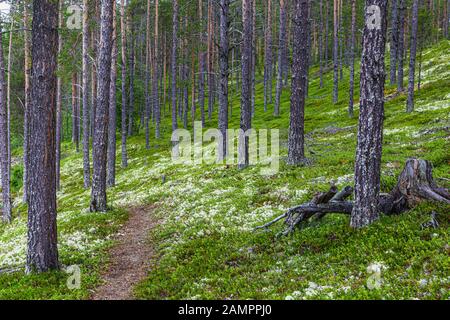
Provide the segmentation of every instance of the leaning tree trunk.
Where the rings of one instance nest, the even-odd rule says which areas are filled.
[[[98,67],[98,75],[99,79],[98,84],[97,98],[98,104],[95,116],[95,133],[93,139],[93,174],[90,210],[94,212],[105,212],[107,209],[106,184],[107,158],[108,132],[109,106],[111,75],[111,60],[113,17],[113,6],[112,1],[106,0],[101,0],[101,22],[100,35]]]
[[[8,150],[10,142],[8,136],[8,117],[6,101],[6,93],[4,59],[3,50],[3,46],[0,42],[0,166],[1,178],[0,176],[2,191],[3,213],[3,221],[7,222],[11,222],[12,217],[11,208],[10,181],[10,163],[8,159]],[[2,32],[0,24],[0,34]]]
[[[33,4],[32,43],[32,79],[40,79],[32,82],[31,97],[29,154],[30,158],[28,208],[28,245],[26,267],[26,272],[43,272],[59,268],[57,242],[56,171],[56,149],[55,145],[56,139],[55,129],[56,105],[56,82],[58,39],[58,1],[48,0],[35,0]]]
[[[309,53],[308,46],[308,42],[303,39],[309,38],[309,21],[308,17],[309,5],[308,0],[294,0],[293,54],[292,77],[290,122],[288,144],[288,163],[292,165],[300,164],[304,159],[304,110],[306,94],[306,86],[308,67],[308,57]]]
[[[414,0],[413,4],[411,32],[411,42],[410,55],[409,74],[408,91],[407,106],[406,111],[411,113],[414,109],[414,98],[415,76],[415,68],[417,45],[418,18],[419,0]]]
[[[386,194],[380,194],[377,200],[376,207],[376,211],[388,215],[400,214],[405,211],[413,208],[423,201],[435,201],[450,204],[450,193],[444,188],[438,187],[433,179],[432,172],[432,166],[430,162],[418,159],[408,159],[404,168],[398,179],[397,185],[393,188],[391,192]],[[350,215],[354,209],[354,203],[345,199],[353,194],[353,187],[347,186],[340,191],[333,185],[329,191],[316,193],[312,200],[297,206],[291,208],[281,215],[269,222],[255,229],[266,229],[277,222],[284,219],[286,226],[280,235],[288,235],[303,224],[307,223],[309,219],[316,220],[322,219],[326,214],[335,213]]]
[[[385,73],[384,57],[386,37],[387,21],[386,17],[387,11],[387,0],[366,0],[365,15],[365,25],[363,33],[363,50],[361,63],[360,98],[360,108],[355,170],[355,205],[353,209],[350,226],[358,228],[369,224],[378,218],[377,204],[380,187],[380,173],[382,149],[382,142],[384,107],[384,95]]]

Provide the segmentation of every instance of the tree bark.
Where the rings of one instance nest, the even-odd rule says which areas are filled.
[[[288,142],[288,164],[297,165],[304,161],[304,110],[306,94],[306,86],[308,67],[308,57],[309,53],[307,40],[309,36],[309,0],[294,0],[293,35],[293,53],[292,76],[291,102],[289,135]]]
[[[57,116],[56,114],[56,186],[57,190],[60,190],[60,173],[61,151],[61,143],[62,121],[62,78],[58,76],[57,80],[56,107]],[[60,1],[59,6],[59,12],[58,17],[60,31],[63,25],[63,1]],[[58,35],[58,56],[62,52],[63,46],[63,40],[60,32]]]
[[[243,20],[242,58],[242,80],[241,103],[240,129],[243,131],[239,138],[239,154],[238,169],[245,169],[249,164],[249,138],[245,133],[251,129],[251,75],[252,49],[252,13],[253,9],[252,0],[243,0],[242,4]]]
[[[273,44],[272,43],[272,0],[267,0],[267,20],[266,24],[265,45],[265,53],[264,76],[264,111],[267,112],[267,105],[271,102],[272,90],[272,65],[273,53],[272,48]]]
[[[32,40],[32,80],[33,78],[31,93],[29,154],[30,160],[29,172],[28,219],[28,244],[26,268],[26,272],[43,272],[59,268],[57,243],[56,204],[56,136],[55,132],[56,116],[56,81],[58,38],[58,1],[50,0],[34,0],[33,5]]]
[[[408,91],[407,106],[406,111],[411,113],[414,109],[414,98],[415,76],[415,66],[416,60],[417,42],[418,20],[419,0],[414,0],[413,3],[412,13],[411,36],[410,60],[409,67],[409,74]]]
[[[285,0],[280,0],[280,23],[279,36],[278,59],[278,69],[277,74],[276,95],[275,102],[274,115],[277,116],[280,114],[280,103],[282,92],[283,83],[284,57],[286,54],[286,7]]]
[[[111,75],[109,97],[109,121],[108,144],[108,158],[107,181],[107,186],[112,188],[115,184],[116,168],[115,170],[116,158],[116,145],[117,113],[116,93],[117,87],[116,83],[117,79],[117,63],[118,57],[117,34],[116,2],[114,0],[113,5],[113,39],[112,43],[111,60]]]
[[[126,168],[128,166],[127,153],[127,102],[126,81],[127,75],[126,41],[125,4],[125,0],[121,0],[121,54],[122,58],[121,69],[122,92],[121,121],[121,156],[122,168]]]
[[[392,3],[391,31],[390,52],[390,84],[393,85],[396,83],[397,67],[398,45],[399,38],[398,21],[398,0],[393,0]]]
[[[159,54],[159,48],[158,44],[159,38],[159,0],[155,0],[155,27],[154,25],[155,33],[154,55],[153,70],[153,93],[155,124],[156,124],[155,129],[155,136],[158,140],[160,137],[160,121],[161,123],[160,114],[160,109],[159,93],[158,84],[159,66],[159,62],[158,58]]]
[[[172,45],[171,67],[172,79],[172,93],[171,91],[172,97],[172,131],[174,131],[178,128],[177,119],[177,57],[178,35],[178,11],[179,9],[178,4],[178,0],[173,0],[173,17],[172,24],[173,28]]]
[[[355,53],[356,31],[356,0],[351,0],[352,11],[351,32],[351,37],[350,60],[350,81],[349,96],[349,100],[348,113],[350,117],[353,117],[354,97],[354,89],[355,67]]]
[[[84,188],[89,188],[91,184],[90,163],[90,127],[89,84],[90,65],[89,60],[89,0],[83,0],[83,23],[82,56],[82,76],[83,96],[82,100],[83,128],[83,135],[82,139],[83,149],[83,178]]]
[[[129,65],[129,102],[128,107],[129,105],[128,112],[129,112],[128,117],[128,136],[132,136],[134,131],[134,99],[134,88],[135,66],[135,43],[134,24],[132,20],[132,14],[133,16],[132,8],[130,8],[127,17],[127,31],[129,31],[128,35],[130,40]]]
[[[221,159],[227,155],[227,140],[228,118],[228,93],[229,71],[229,37],[228,33],[229,25],[229,10],[230,0],[220,0],[220,38],[219,57],[220,69],[219,112],[218,127],[222,134],[223,140],[222,149],[221,147],[222,152],[219,156]]]
[[[365,26],[363,32],[363,49],[361,67],[360,94],[360,107],[359,122],[355,169],[355,204],[351,217],[351,226],[357,228],[363,227],[378,219],[378,201],[380,189],[380,173],[382,149],[382,142],[384,107],[384,94],[385,72],[384,58],[387,23],[387,0],[366,0],[365,15]]]
[[[398,44],[397,55],[398,68],[397,81],[397,92],[403,92],[404,88],[403,84],[404,72],[404,67],[403,69],[404,61],[404,49],[405,35],[404,37],[405,31],[405,13],[406,9],[405,0],[398,0],[398,10],[399,20],[398,24],[399,32]]]
[[[338,76],[339,68],[338,54],[339,46],[339,36],[338,38],[339,30],[339,18],[338,14],[339,6],[339,0],[334,0],[334,17],[333,48],[333,71],[334,69],[333,78],[333,102],[335,105],[338,101],[338,94],[339,74]]]
[[[23,162],[24,166],[23,177],[23,201],[27,203],[28,195],[28,191],[29,153],[29,138],[30,140],[29,132],[30,104],[31,106],[30,95],[30,85],[31,63],[31,48],[29,38],[30,21],[28,12],[29,8],[29,1],[27,0],[24,3],[24,28],[26,29],[24,32],[24,59],[25,81],[24,93],[25,95],[25,100],[24,107],[25,105],[24,116],[24,133],[23,156]]]
[[[72,76],[72,141],[75,145],[77,154],[79,151],[79,125],[78,98],[78,94],[77,73],[73,71]]]
[[[203,1],[199,0],[199,6],[198,4],[199,12],[200,27],[199,60],[199,106],[201,114],[201,118],[202,126],[205,126],[205,80],[206,64],[205,62],[206,54],[204,51],[204,30],[203,13],[202,15],[203,9]]]
[[[0,177],[2,189],[2,200],[3,206],[2,210],[3,214],[3,221],[9,223],[12,219],[10,184],[11,165],[8,158],[9,145],[10,143],[8,132],[8,122],[7,99],[5,77],[5,69],[3,49],[3,46],[0,42],[0,169],[1,177]],[[2,32],[0,24],[0,33]]]
[[[145,68],[146,72],[145,93],[146,97],[145,98],[145,131],[146,149],[149,150],[150,148],[150,129],[149,127],[151,102],[150,99],[150,79],[151,55],[151,44],[150,25],[151,5],[151,1],[147,0],[146,25],[146,59]]]
[[[111,57],[112,41],[113,19],[113,5],[111,0],[101,0],[101,21],[98,66],[98,78],[99,76],[97,95],[98,106],[95,115],[95,128],[93,140],[93,174],[90,210],[94,212],[105,212],[107,208],[106,181],[108,134],[110,86],[111,82]]]

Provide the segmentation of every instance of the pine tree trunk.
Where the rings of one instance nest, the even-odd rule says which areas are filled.
[[[172,79],[172,93],[171,91],[172,97],[172,131],[174,131],[178,128],[177,119],[177,57],[178,35],[178,11],[179,9],[178,4],[178,0],[173,0],[173,17],[172,24],[173,28],[172,45],[171,67]]]
[[[3,221],[9,223],[12,219],[10,184],[10,180],[11,166],[8,157],[9,145],[10,143],[8,133],[8,123],[7,98],[5,78],[5,68],[3,50],[3,46],[0,42],[0,168],[1,178],[0,176],[2,190],[3,216]],[[0,24],[0,33],[2,32]]]
[[[155,33],[154,55],[153,70],[153,97],[154,107],[155,125],[156,123],[155,130],[155,136],[158,140],[160,137],[160,106],[158,85],[159,65],[159,61],[158,57],[159,53],[159,48],[158,44],[159,38],[159,1],[155,0],[155,27],[154,25]]]
[[[146,25],[146,59],[145,68],[146,72],[145,91],[145,114],[144,112],[145,118],[144,120],[145,124],[145,130],[146,150],[150,149],[150,132],[149,125],[151,108],[150,95],[150,76],[151,54],[150,49],[151,51],[151,42],[150,27],[151,5],[151,1],[147,0]]]
[[[339,21],[338,12],[339,4],[338,0],[334,0],[334,20],[333,45],[333,68],[334,72],[333,77],[333,103],[337,104],[338,100],[338,91],[339,77],[338,73],[339,69],[338,61],[339,39],[338,35],[339,31]]]
[[[93,139],[93,174],[90,210],[94,212],[105,212],[107,208],[106,183],[107,159],[108,133],[109,105],[111,77],[111,57],[112,41],[113,19],[113,5],[111,0],[101,0],[101,17],[100,36],[98,66],[98,75],[99,79],[98,84],[97,98],[98,104],[95,116],[95,133]]]
[[[121,0],[121,54],[122,58],[121,65],[122,96],[121,117],[121,156],[122,168],[126,168],[128,166],[127,151],[127,99],[126,82],[127,74],[126,41],[125,4],[124,0]]]
[[[243,0],[242,4],[243,26],[242,53],[242,78],[241,101],[240,129],[243,131],[239,137],[239,153],[238,168],[241,169],[246,168],[249,164],[249,138],[246,134],[247,131],[251,129],[251,74],[252,52],[252,35],[253,31],[252,26],[252,14],[253,9],[252,0]]]
[[[129,110],[128,119],[129,120],[128,127],[128,136],[132,136],[134,131],[134,99],[134,88],[135,66],[135,43],[134,24],[132,18],[133,13],[130,7],[129,12],[127,19],[127,30],[129,30],[130,43],[129,66],[129,104],[128,112]]]
[[[309,17],[309,0],[294,0],[293,35],[293,54],[292,77],[291,101],[289,134],[288,143],[288,163],[292,165],[299,165],[304,159],[304,110],[306,94],[306,87],[309,55],[308,44],[305,40],[310,36]]]
[[[29,1],[27,0],[24,3],[24,28],[26,29],[24,32],[24,59],[25,81],[24,93],[25,95],[25,100],[24,107],[25,105],[24,116],[24,133],[23,156],[23,162],[24,166],[23,177],[23,200],[26,204],[28,197],[28,191],[29,153],[29,130],[30,104],[31,106],[30,97],[30,88],[31,60],[31,47],[29,39],[30,20],[29,17]]]
[[[228,119],[228,93],[229,71],[229,37],[228,33],[229,25],[229,10],[230,0],[220,0],[220,37],[219,58],[220,70],[219,111],[218,126],[223,138],[223,144],[221,150],[222,154],[218,155],[221,159],[227,155],[227,139]]]
[[[283,84],[284,59],[284,57],[286,54],[286,7],[285,0],[280,0],[280,23],[279,36],[278,59],[278,67],[277,76],[276,93],[274,115],[277,116],[280,114],[280,104],[282,92]]]
[[[82,100],[83,128],[83,136],[82,140],[83,146],[83,174],[84,188],[89,188],[91,183],[90,182],[90,136],[89,132],[90,128],[90,116],[89,112],[90,108],[89,103],[89,76],[90,72],[89,61],[89,0],[83,0],[83,28],[82,51],[82,76],[83,96]]]
[[[398,0],[392,0],[392,15],[391,30],[390,53],[390,84],[393,85],[396,83],[397,67],[398,45],[399,38],[398,19]]]
[[[403,84],[404,82],[403,77],[404,79],[404,57],[405,29],[405,15],[406,9],[405,0],[398,0],[398,10],[399,20],[398,24],[399,32],[398,44],[397,55],[398,66],[397,83],[397,92],[403,92],[404,88]]]
[[[115,170],[116,158],[116,148],[117,112],[116,93],[117,87],[116,83],[117,79],[117,62],[118,58],[117,33],[116,3],[114,0],[113,5],[113,33],[111,65],[111,75],[109,97],[109,118],[108,141],[108,156],[107,179],[107,186],[112,188],[115,184],[116,168]]]
[[[324,72],[324,60],[323,62],[324,56],[324,37],[323,32],[325,29],[324,25],[323,4],[323,0],[320,0],[319,7],[320,22],[319,41],[318,45],[319,55],[319,63],[320,83],[320,88],[323,88],[324,84],[323,74]]]
[[[57,243],[56,204],[56,149],[55,145],[56,139],[55,129],[56,105],[56,80],[58,40],[58,1],[50,0],[34,0],[33,5],[32,40],[32,79],[40,79],[32,82],[31,94],[29,155],[30,159],[29,173],[28,218],[28,244],[26,268],[26,272],[43,272],[59,268]]]
[[[418,22],[418,18],[419,0],[414,0],[413,3],[412,13],[411,36],[410,60],[409,67],[409,72],[408,93],[407,106],[406,111],[411,113],[414,109],[414,98],[415,76],[415,65],[416,61],[417,41]]]
[[[202,126],[205,126],[205,74],[206,68],[204,46],[204,35],[203,10],[203,1],[199,0],[198,8],[199,10],[200,29],[199,58],[199,99],[198,97],[199,102],[199,106],[201,114],[201,118]]]
[[[387,21],[387,0],[366,0],[365,15],[365,26],[363,32],[363,49],[361,65],[360,95],[360,109],[355,171],[355,203],[351,217],[351,226],[357,228],[365,226],[379,218],[378,205],[380,186],[380,173],[382,149],[382,143],[384,108],[384,94],[385,72],[384,56],[386,39]]]
[[[266,29],[265,40],[265,53],[264,76],[264,111],[267,112],[267,106],[269,102],[270,104],[272,93],[272,62],[273,56],[272,45],[273,47],[272,40],[272,0],[268,0],[267,15]]]
[[[255,97],[256,83],[255,79],[256,73],[257,51],[256,44],[256,0],[253,0],[252,19],[252,54],[251,75],[251,83],[252,81],[251,88],[251,116],[254,117],[255,111]]]
[[[350,117],[353,117],[354,97],[354,89],[355,67],[355,53],[356,31],[356,0],[352,0],[351,2],[352,10],[351,33],[351,38],[350,61],[350,82],[349,97],[349,101],[348,112]]]
[[[72,74],[72,141],[75,145],[76,150],[77,154],[79,151],[79,125],[78,104],[78,98],[77,77],[77,73],[75,72],[73,73]]]

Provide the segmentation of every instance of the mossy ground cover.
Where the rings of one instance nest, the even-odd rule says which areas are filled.
[[[112,237],[127,217],[126,207],[155,203],[161,223],[149,236],[157,252],[148,276],[135,290],[136,297],[143,299],[314,299],[355,299],[359,298],[394,299],[448,299],[450,282],[449,247],[449,206],[426,203],[402,215],[382,218],[368,228],[355,231],[350,228],[348,217],[337,214],[328,215],[320,222],[306,225],[289,237],[279,238],[274,237],[283,226],[275,226],[273,232],[254,232],[252,228],[269,220],[292,206],[308,200],[317,191],[326,190],[332,181],[339,186],[352,185],[359,105],[355,105],[355,118],[347,116],[348,86],[348,72],[344,69],[344,78],[341,82],[339,104],[331,104],[332,73],[325,74],[325,88],[320,89],[317,69],[313,67],[306,109],[307,157],[312,161],[309,166],[291,167],[284,164],[289,113],[289,89],[283,91],[280,117],[272,117],[273,105],[264,114],[261,82],[257,86],[256,114],[253,120],[254,128],[279,128],[281,140],[279,172],[268,177],[260,174],[261,165],[239,171],[234,166],[214,165],[187,166],[173,163],[170,156],[170,125],[168,117],[163,121],[161,141],[152,141],[152,150],[146,150],[143,134],[132,137],[128,142],[129,168],[117,170],[117,187],[109,189],[110,212],[103,214],[88,213],[89,191],[82,188],[82,156],[74,153],[70,144],[65,144],[62,168],[62,189],[58,196],[59,215],[58,222],[60,256],[62,265],[80,265],[82,273],[82,285],[80,290],[69,290],[66,286],[67,274],[60,272],[30,276],[19,272],[0,275],[0,298],[47,299],[84,299],[99,282],[99,273],[108,262],[107,249],[113,244]],[[410,157],[419,157],[433,162],[435,177],[445,178],[437,181],[449,188],[448,130],[450,105],[450,41],[445,41],[423,52],[423,87],[416,94],[416,112],[405,114],[406,95],[393,96],[386,103],[382,167],[382,191],[387,192],[393,187],[406,159]],[[16,213],[22,213],[11,225],[0,225],[0,267],[7,268],[24,265],[26,245],[26,207],[20,203],[20,192],[16,192]],[[421,223],[428,221],[431,210],[439,212],[440,229],[421,229]],[[232,95],[233,113],[229,127],[238,128],[240,96]],[[380,277],[374,289],[369,282],[379,271]],[[395,93],[395,87],[386,86],[386,96]],[[217,114],[206,127],[217,127]]]

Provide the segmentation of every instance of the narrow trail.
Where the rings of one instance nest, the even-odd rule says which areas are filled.
[[[129,219],[123,227],[119,231],[116,239],[120,242],[110,250],[110,264],[107,271],[102,276],[103,284],[95,290],[91,296],[91,300],[129,300],[133,299],[133,288],[145,277],[149,267],[150,260],[154,253],[154,249],[151,243],[148,242],[148,232],[155,227],[158,222],[152,215],[154,207],[150,206],[131,208],[129,212]]]

